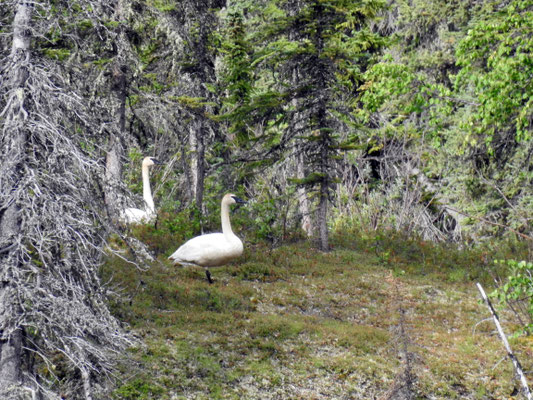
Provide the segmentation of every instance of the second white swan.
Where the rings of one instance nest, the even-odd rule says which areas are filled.
[[[243,243],[232,231],[229,214],[229,208],[231,204],[247,202],[232,194],[227,194],[222,198],[221,205],[221,215],[222,233],[211,233],[198,236],[191,239],[178,248],[169,258],[176,264],[201,266],[206,268],[206,276],[209,283],[214,283],[208,268],[224,265],[231,260],[241,255],[243,251]]]
[[[156,217],[155,206],[151,190],[149,176],[149,168],[156,164],[161,164],[155,157],[144,157],[142,164],[143,197],[145,205],[145,209],[143,210],[135,208],[127,208],[121,213],[121,218],[126,224],[145,223],[153,221]]]

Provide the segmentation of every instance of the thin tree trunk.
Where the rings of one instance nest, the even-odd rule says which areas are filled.
[[[194,200],[199,213],[200,213],[200,221],[203,214],[204,179],[205,181],[205,143],[203,133],[203,125],[202,121],[196,119],[191,122],[190,129],[189,143],[191,151],[190,171],[191,177],[191,196]]]
[[[22,331],[18,328],[6,339],[0,340],[0,394],[8,392],[9,388],[15,385],[19,385],[22,380]],[[0,300],[10,292],[2,288],[0,291]]]
[[[6,108],[1,112],[5,117],[5,121],[2,136],[2,152],[10,156],[2,160],[2,190],[5,195],[1,197],[6,200],[0,210],[0,247],[7,250],[2,252],[0,260],[2,281],[0,287],[0,393],[6,393],[10,387],[21,384],[22,376],[22,328],[16,325],[17,315],[20,311],[16,303],[17,295],[17,288],[11,285],[8,277],[19,269],[18,245],[21,235],[20,209],[17,203],[17,192],[22,184],[25,156],[25,148],[28,132],[24,125],[27,117],[25,87],[27,82],[30,57],[30,27],[33,7],[31,3],[20,1],[17,5],[13,25],[13,41],[10,59],[11,67],[6,69],[11,74],[10,85],[10,94]]]
[[[111,216],[118,216],[120,212],[124,207],[121,200],[118,189],[122,173],[122,164],[121,160],[124,154],[124,150],[120,138],[116,135],[112,133],[110,137],[109,149],[106,155],[106,184],[105,201],[108,211]]]
[[[125,64],[125,53],[124,44],[126,40],[122,23],[118,28],[116,46],[117,44],[117,54],[115,63],[112,72],[112,87],[118,101],[117,116],[117,126],[118,134],[110,133],[109,148],[106,157],[106,182],[107,186],[105,196],[105,202],[109,213],[113,216],[117,216],[124,207],[121,203],[121,197],[119,193],[119,186],[122,176],[122,159],[124,156],[124,147],[122,139],[125,133],[126,113],[127,85],[127,67]],[[120,0],[117,5],[115,14],[118,21],[124,20],[124,5],[122,0]]]
[[[328,165],[332,160],[330,159],[329,142],[330,138],[328,132],[322,131],[321,136],[320,161],[319,170],[322,175],[322,179],[320,183],[319,195],[318,216],[317,224],[319,231],[320,249],[323,251],[329,251],[329,235],[327,223],[328,213],[329,197],[330,183],[331,181],[329,176]],[[319,109],[318,116],[319,128],[324,130],[327,126],[325,107],[325,99],[323,104]]]
[[[196,188],[195,199],[196,205],[201,215],[203,214],[203,203],[204,189],[205,167],[205,148],[204,139],[203,124],[199,123],[199,128],[196,132],[197,136],[196,145],[197,145],[196,149],[197,159],[196,170],[197,168],[196,177],[197,181],[195,186]]]
[[[329,234],[327,225],[328,209],[328,203],[329,189],[328,180],[326,176],[320,184],[320,195],[318,207],[318,214],[317,223],[319,231],[319,235],[320,250],[325,251],[329,251]]]
[[[307,237],[310,238],[314,236],[314,232],[311,213],[311,206],[306,187],[304,185],[300,185],[297,190],[299,212],[302,217],[301,226]],[[296,157],[296,171],[297,179],[302,180],[306,177],[305,168],[305,158],[302,144],[300,144]],[[291,123],[292,123],[292,131],[296,133],[303,132],[303,126],[301,114],[298,110],[298,99],[292,99],[292,105],[296,111],[293,116]],[[292,73],[292,80],[294,85],[297,85],[299,78],[299,73],[297,68],[295,68]]]
[[[302,216],[301,226],[308,238],[313,237],[314,233],[311,215],[311,211],[310,200],[309,200],[306,187],[302,185],[298,187],[297,192],[298,199],[299,211]],[[296,156],[297,170],[297,179],[305,179],[305,171],[304,156],[302,152],[298,152],[300,153]]]
[[[330,155],[330,135],[326,129],[329,128],[326,114],[329,92],[325,81],[321,75],[320,77],[315,77],[319,99],[317,113],[317,128],[321,130],[319,171],[322,175],[322,179],[320,183],[318,213],[318,219],[317,223],[319,231],[320,249],[323,251],[329,251],[329,234],[327,225],[329,192],[330,186],[329,165],[332,161]],[[323,54],[324,42],[321,23],[318,23],[314,42],[317,53],[317,62],[322,65],[321,70],[326,71],[327,67],[323,65],[320,56]],[[321,15],[323,8],[320,2],[313,5],[314,11],[317,15]]]
[[[198,162],[197,145],[197,126],[196,128],[197,120],[192,120],[189,126],[189,145],[190,159],[189,164],[190,186],[190,190],[189,194],[191,199],[196,199],[196,186],[198,182],[198,178],[197,176],[198,170],[197,166]]]
[[[84,392],[85,396],[85,400],[92,400],[92,387],[91,383],[90,374],[87,370],[86,368],[82,368],[81,371]]]

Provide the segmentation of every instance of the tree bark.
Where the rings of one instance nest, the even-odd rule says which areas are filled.
[[[190,129],[189,143],[191,151],[191,160],[190,164],[191,178],[191,196],[194,200],[200,216],[203,214],[203,204],[205,173],[205,145],[203,128],[203,124],[201,120],[195,119],[191,122]]]
[[[121,210],[124,209],[121,197],[118,190],[122,173],[122,163],[121,161],[124,155],[124,149],[119,136],[112,133],[110,134],[109,149],[106,155],[106,181],[105,202],[108,212],[112,216],[118,216]]]
[[[21,384],[22,376],[22,328],[17,325],[17,314],[21,312],[17,302],[17,289],[10,283],[12,274],[16,273],[20,266],[19,247],[22,234],[21,230],[20,209],[17,199],[17,193],[22,185],[25,155],[25,148],[28,132],[24,124],[28,114],[25,108],[26,98],[25,89],[28,77],[28,72],[30,57],[30,28],[33,8],[30,3],[21,1],[17,4],[13,25],[13,41],[10,59],[11,67],[5,70],[10,72],[9,91],[9,96],[6,108],[2,112],[5,118],[1,141],[3,153],[9,156],[2,159],[2,172],[3,176],[0,180],[2,193],[0,207],[0,247],[5,250],[0,255],[0,316],[0,393],[5,393],[12,387]]]
[[[196,125],[198,121],[192,120],[189,126],[189,149],[190,157],[189,161],[190,189],[189,195],[191,199],[196,199],[196,186],[198,182],[198,178],[197,176],[198,170],[197,165],[198,165],[197,142],[197,130]]]
[[[124,147],[122,138],[125,134],[126,112],[127,86],[127,67],[125,63],[125,44],[126,40],[122,23],[124,16],[124,5],[122,0],[119,0],[115,14],[116,18],[120,23],[117,32],[117,54],[115,62],[112,68],[112,88],[115,93],[118,104],[116,113],[117,117],[117,129],[118,133],[111,132],[110,135],[108,151],[106,155],[106,182],[105,203],[111,216],[117,216],[124,207],[122,203],[119,191],[119,186],[122,176],[122,160],[124,156]]]
[[[308,238],[313,238],[314,232],[311,215],[311,210],[310,201],[308,196],[306,187],[302,185],[298,187],[297,192],[298,199],[299,211],[302,217],[301,223],[301,227],[305,233]],[[296,158],[297,179],[305,179],[305,164],[303,152],[299,152]]]
[[[328,197],[329,193],[328,185],[326,179],[320,183],[320,198],[318,208],[318,219],[317,223],[319,230],[320,250],[325,251],[329,251],[329,234],[327,225],[328,205]]]
[[[93,399],[92,394],[92,388],[90,376],[89,372],[85,368],[81,368],[81,372],[83,384],[83,388],[85,397],[85,400],[91,400]]]
[[[331,138],[328,131],[327,104],[329,96],[329,91],[324,78],[327,74],[326,72],[328,68],[324,63],[321,57],[324,49],[324,38],[322,25],[318,22],[316,33],[313,40],[317,53],[317,64],[320,66],[316,72],[321,71],[314,78],[317,89],[317,93],[319,97],[316,114],[317,122],[317,127],[320,131],[320,136],[319,163],[318,167],[322,178],[320,183],[319,194],[318,217],[317,223],[319,231],[320,249],[323,251],[329,251],[329,235],[327,223],[329,199],[330,182],[329,165],[332,161],[329,150]],[[321,3],[317,3],[313,6],[315,15],[321,16],[323,9]]]
[[[311,206],[306,187],[304,185],[300,185],[297,190],[299,212],[302,217],[301,222],[301,227],[308,238],[312,238],[314,236],[314,232],[311,213]],[[300,142],[297,152],[296,159],[296,175],[297,179],[302,180],[306,177],[304,151],[303,146]],[[300,111],[298,109],[298,99],[293,99],[291,102],[294,109],[296,110],[292,118],[292,130],[296,135],[303,131],[303,118]],[[299,78],[298,68],[294,68],[292,72],[292,79],[293,85],[297,85]]]
[[[320,183],[319,196],[318,213],[317,224],[319,231],[320,250],[324,251],[329,251],[329,235],[327,223],[329,199],[329,183],[330,181],[327,168],[327,164],[329,160],[329,154],[326,133],[322,133],[323,138],[320,153],[321,163],[320,167],[321,173],[323,176]]]
[[[7,339],[0,340],[0,394],[5,393],[9,390],[10,387],[20,384],[22,380],[22,330],[17,329],[9,335]],[[0,291],[0,298],[3,302],[8,295],[13,295],[12,290],[7,290],[3,287]]]

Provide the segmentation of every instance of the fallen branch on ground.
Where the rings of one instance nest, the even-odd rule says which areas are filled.
[[[496,326],[500,337],[513,364],[516,372],[518,376],[521,383],[524,394],[528,400],[533,400],[533,396],[529,389],[526,378],[519,361],[513,353],[511,349],[506,336],[500,324],[499,319],[493,307],[484,290],[481,285],[477,282],[477,287],[482,297],[486,303],[491,313]]]

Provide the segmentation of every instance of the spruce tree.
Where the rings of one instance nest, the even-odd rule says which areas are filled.
[[[284,150],[303,155],[303,175],[294,181],[305,188],[315,200],[314,224],[318,230],[319,247],[325,251],[329,249],[327,221],[331,190],[336,181],[336,160],[347,139],[354,136],[353,102],[349,107],[340,106],[340,102],[354,96],[361,82],[361,74],[371,62],[373,53],[383,44],[381,38],[370,31],[369,24],[385,5],[382,1],[364,2],[311,0],[298,2],[275,1],[270,3],[263,17],[268,21],[256,36],[261,41],[262,49],[255,56],[257,65],[272,74],[272,90],[278,91],[277,100],[281,102],[281,112],[271,113],[271,121],[277,123],[282,132],[277,142]]]

